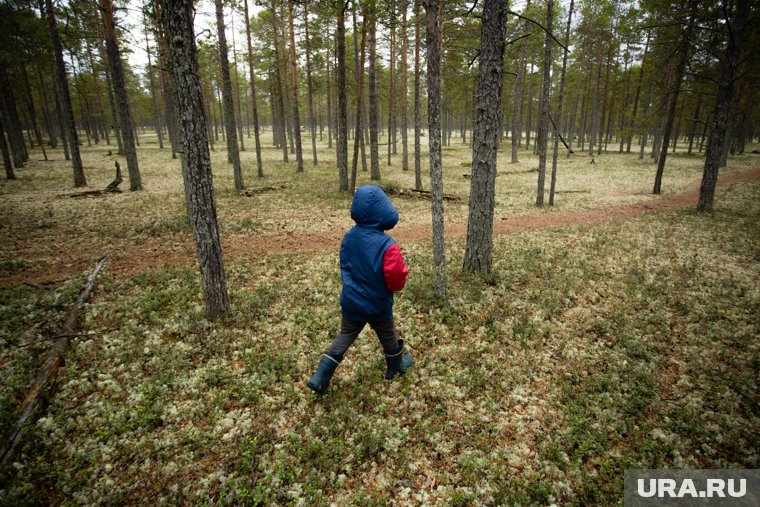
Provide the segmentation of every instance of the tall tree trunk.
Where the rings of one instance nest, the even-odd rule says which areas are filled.
[[[6,141],[5,134],[3,126],[3,118],[0,118],[0,150],[2,151],[3,163],[5,169],[6,175],[7,180],[14,180],[16,179],[8,145]]]
[[[600,122],[598,116],[599,97],[600,93],[601,77],[602,68],[601,47],[597,48],[597,65],[596,82],[593,94],[592,108],[589,133],[589,156],[594,156],[594,142],[597,134],[597,130],[600,128]]]
[[[290,29],[290,53],[291,73],[293,97],[293,117],[296,154],[297,164],[297,172],[303,172],[304,170],[301,133],[300,128],[301,124],[300,117],[299,103],[298,82],[298,72],[296,56],[295,37],[293,15],[293,4],[292,0],[288,0],[289,27]]]
[[[48,99],[46,84],[43,79],[40,67],[37,67],[36,74],[39,92],[41,100],[44,121],[46,130],[48,134],[50,145],[53,149],[57,148],[57,143],[56,130],[53,124],[53,116],[49,106],[49,97]]]
[[[29,110],[30,119],[34,133],[38,143],[40,146],[45,160],[47,161],[48,159],[43,140],[40,126],[36,114],[34,101],[30,85],[26,67],[22,62],[21,66],[22,76],[24,84],[24,88],[27,101],[27,106]]]
[[[203,100],[193,23],[194,13],[192,0],[161,0],[164,6],[162,10],[163,22],[169,44],[170,65],[174,78],[174,97],[179,115],[180,136],[182,145],[182,159],[186,169],[183,173],[190,200],[191,221],[195,235],[206,313],[212,319],[227,314],[230,308],[218,229],[209,149],[203,109]]]
[[[553,14],[554,4],[553,0],[547,0],[547,14],[546,25],[547,33],[545,37],[544,62],[543,69],[543,85],[541,103],[541,113],[537,137],[537,143],[539,159],[537,190],[536,206],[543,206],[544,202],[546,168],[548,135],[549,119],[551,96],[550,98],[551,80],[551,46],[553,42],[550,34],[553,29]]]
[[[349,189],[347,158],[347,93],[345,63],[346,58],[345,53],[345,17],[346,3],[342,0],[340,0],[337,13],[337,30],[336,34],[337,42],[338,111],[337,126],[337,162],[339,174],[339,190],[346,193]]]
[[[624,57],[624,72],[625,76],[624,85],[623,100],[621,104],[619,124],[618,133],[619,131],[619,153],[623,153],[626,136],[624,134],[627,124],[625,116],[628,105],[629,93],[630,75],[632,66],[628,67],[629,59],[628,46],[626,46],[626,51]]]
[[[699,3],[697,0],[690,0],[690,14],[687,26],[680,42],[679,58],[674,76],[670,93],[670,99],[668,107],[668,114],[662,141],[661,150],[653,190],[653,194],[661,194],[662,180],[669,147],[670,141],[681,84],[689,54],[689,50],[693,31],[693,23]]]
[[[435,279],[435,292],[441,297],[445,296],[447,288],[444,236],[443,186],[441,152],[441,128],[440,124],[441,104],[440,70],[441,60],[441,45],[440,34],[442,19],[439,10],[441,6],[441,0],[425,0],[426,18],[427,75],[428,93],[428,118],[431,195],[433,256]]]
[[[422,191],[421,162],[421,145],[420,141],[421,133],[421,120],[420,107],[421,103],[420,88],[420,33],[421,25],[420,2],[423,0],[414,0],[415,32],[415,49],[414,72],[414,122],[415,126],[414,137],[415,180],[415,188]]]
[[[148,59],[148,66],[147,71],[149,79],[149,90],[151,97],[151,101],[154,120],[154,125],[158,140],[160,149],[164,148],[161,116],[156,97],[156,93],[154,76],[152,64],[151,50],[148,29],[148,24],[145,15],[143,15],[143,21],[145,28],[146,52]]]
[[[553,147],[552,166],[549,197],[549,205],[553,207],[556,185],[557,167],[558,161],[559,141],[559,137],[563,131],[563,107],[566,78],[566,73],[568,54],[568,49],[570,41],[570,33],[572,16],[574,4],[574,0],[571,0],[569,5],[564,42],[565,48],[563,54],[563,59],[560,77],[560,83],[556,116],[558,124],[555,127],[555,134]],[[569,142],[573,142],[571,138]]]
[[[303,7],[304,7],[303,16],[304,20],[305,40],[306,65],[307,77],[307,87],[311,140],[313,161],[313,165],[318,165],[316,142],[316,124],[313,101],[313,91],[311,69],[311,50],[309,33],[308,10],[308,2],[304,2]]]
[[[326,92],[328,124],[328,147],[333,148],[333,131],[334,123],[333,119],[334,115],[332,104],[332,82],[330,70],[332,58],[330,50],[328,48],[326,58],[326,75],[327,73],[326,81]]]
[[[235,188],[239,190],[244,188],[243,178],[236,133],[236,125],[234,108],[226,38],[224,20],[222,0],[215,0],[216,19],[218,36],[220,69],[221,75],[223,100],[224,104],[224,115],[228,156],[228,162],[233,163],[233,171]]]
[[[64,116],[60,96],[60,86],[56,86],[57,82],[54,81],[54,100],[56,108],[57,121],[63,147],[65,160],[67,161],[71,161],[71,157],[69,149],[69,142],[67,136],[67,127]]]
[[[278,30],[277,13],[277,7],[276,0],[271,0],[270,6],[272,15],[273,41],[274,54],[275,60],[274,64],[275,78],[275,92],[277,96],[278,114],[280,120],[279,129],[279,137],[283,153],[283,162],[289,162],[289,158],[287,142],[286,123],[284,104],[284,98],[282,86],[282,81],[280,69],[280,63],[279,38],[277,34]]]
[[[24,162],[28,159],[26,151],[22,128],[17,112],[15,99],[7,68],[5,64],[0,64],[0,92],[2,95],[2,115],[5,121],[5,130],[7,131],[8,139],[11,149],[13,162],[16,168],[20,168],[24,167]]]
[[[67,132],[66,139],[68,141],[73,169],[74,181],[74,186],[79,187],[86,186],[86,180],[82,164],[79,148],[79,142],[69,91],[65,65],[63,57],[63,50],[58,31],[52,0],[45,0],[48,24],[53,46],[56,68],[56,73],[61,99],[61,108]]]
[[[389,15],[390,23],[390,55],[388,71],[389,71],[388,111],[388,139],[387,164],[389,167],[392,163],[391,157],[395,150],[393,145],[395,141],[395,82],[395,64],[396,60],[395,49],[395,38],[396,32],[395,21],[396,13],[395,0],[389,0],[389,7],[390,11]]]
[[[351,174],[350,189],[351,193],[354,193],[356,186],[356,179],[359,151],[363,141],[362,124],[360,120],[362,116],[363,102],[364,74],[366,43],[366,36],[368,20],[368,9],[365,5],[363,12],[363,18],[361,36],[361,52],[359,69],[359,73],[357,77],[357,101],[353,158]]]
[[[372,180],[379,180],[381,177],[379,160],[378,117],[377,67],[376,40],[377,10],[376,4],[372,2],[371,7],[369,34],[369,100],[369,118],[370,140],[370,171]]]
[[[101,0],[101,9],[103,18],[106,49],[114,90],[123,145],[127,162],[130,185],[130,190],[135,191],[142,190],[142,186],[138,163],[132,126],[132,117],[128,101],[125,78],[116,37],[113,7],[111,0]]]
[[[108,91],[109,106],[111,111],[111,125],[117,138],[118,154],[123,156],[125,153],[123,146],[123,139],[119,122],[116,103],[110,66],[105,66],[104,70],[105,72]],[[105,47],[102,41],[101,42],[100,52],[102,61],[106,62],[108,59]]]
[[[702,98],[702,94],[700,93],[697,98],[697,102],[695,110],[691,128],[688,135],[688,148],[687,153],[691,156],[693,149],[693,144],[697,129],[697,126],[700,121],[700,114]]]
[[[356,94],[356,101],[360,100],[364,101],[364,89],[358,86],[360,72],[363,73],[364,69],[359,69],[359,52],[357,36],[357,30],[356,11],[357,9],[356,2],[352,2],[352,17],[354,56],[354,75],[355,83],[357,83]],[[362,170],[367,172],[366,155],[366,151],[364,141],[364,135],[362,135],[359,146],[361,151],[362,165]],[[362,107],[361,116],[355,119],[357,123],[361,122],[364,127],[364,115],[365,117],[364,107]],[[362,28],[364,31],[364,21]],[[360,130],[363,134],[363,128]]]
[[[402,107],[401,126],[402,148],[402,170],[408,171],[409,167],[408,158],[408,91],[407,87],[408,81],[408,65],[407,58],[408,48],[407,17],[408,5],[407,0],[402,0],[401,8],[402,10],[402,29],[401,33],[402,41],[401,50],[402,54],[401,61],[401,95]]]
[[[511,162],[518,163],[518,149],[521,144],[522,132],[522,106],[524,90],[524,86],[526,59],[526,51],[527,49],[526,42],[524,38],[520,45],[519,54],[519,62],[517,70],[513,96],[514,106],[512,117]],[[530,33],[530,23],[526,20],[523,25],[522,36],[527,37]],[[526,10],[530,5],[530,0],[526,4]]]
[[[641,62],[636,89],[632,114],[631,115],[630,128],[631,130],[628,136],[626,148],[626,153],[630,153],[633,135],[633,131],[636,126],[637,114],[639,102],[641,87],[643,80],[645,62],[648,51],[650,38],[650,34],[648,31]]]
[[[598,125],[597,133],[598,137],[597,155],[601,155],[602,151],[602,146],[605,139],[605,134],[607,130],[605,127],[605,120],[607,116],[607,109],[609,85],[612,63],[614,52],[613,43],[611,40],[608,47],[607,62],[605,70],[605,78],[604,91],[601,98],[602,102],[602,108]],[[611,106],[609,110],[613,110]]]
[[[738,0],[728,33],[728,43],[723,57],[721,61],[721,72],[714,113],[706,155],[704,170],[697,207],[697,211],[710,211],[713,207],[714,196],[724,141],[729,120],[728,113],[732,99],[745,31],[748,25],[749,10],[750,0]]]
[[[255,144],[257,165],[257,173],[258,177],[264,177],[262,162],[259,127],[255,78],[255,72],[253,62],[253,54],[250,25],[250,21],[248,5],[248,0],[244,0],[244,8],[246,35],[247,39],[248,58],[249,74],[251,90],[251,97]],[[307,56],[308,54],[308,41],[307,43]]]
[[[503,61],[505,42],[505,33],[508,5],[504,0],[485,0],[482,17],[477,102],[473,138],[473,156],[467,234],[463,268],[465,271],[487,273],[491,272],[493,241],[492,237],[495,196],[495,186],[497,154],[500,134],[502,92],[503,88]]]
[[[235,80],[235,103],[237,107],[236,118],[236,124],[238,132],[239,147],[240,151],[245,151],[243,127],[242,103],[240,89],[240,76],[238,70],[238,63],[235,39],[234,14],[234,8],[231,17],[232,30],[231,28],[232,37],[233,65]]]
[[[171,147],[173,160],[177,158],[177,152],[179,144],[178,123],[178,117],[173,98],[173,84],[171,74],[168,69],[168,49],[163,27],[159,22],[156,26],[156,31],[159,54],[159,59],[161,68],[159,75],[162,91],[168,135]],[[156,0],[158,6],[160,12],[160,3]],[[207,134],[211,137],[211,131]]]

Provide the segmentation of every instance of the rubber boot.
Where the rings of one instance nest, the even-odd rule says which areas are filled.
[[[340,362],[327,354],[323,354],[321,359],[315,372],[307,384],[307,387],[311,389],[318,394],[324,394],[327,390],[329,386],[329,383],[336,369]]]
[[[403,354],[404,346],[404,341],[399,339],[397,350],[390,354],[385,354],[387,369],[385,373],[385,379],[389,380],[393,379],[396,375],[401,375],[414,363],[411,354]]]

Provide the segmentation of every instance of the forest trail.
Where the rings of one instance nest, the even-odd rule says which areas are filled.
[[[511,234],[535,229],[597,224],[602,222],[637,216],[649,212],[682,209],[696,206],[700,184],[697,180],[684,191],[640,203],[607,206],[594,209],[555,211],[550,208],[512,217],[495,217],[493,234]],[[273,255],[333,251],[337,254],[344,231],[338,230],[329,232],[318,232],[282,233],[262,236],[244,235],[226,235],[221,238],[226,263],[248,256]],[[152,238],[140,243],[134,243],[113,252],[107,269],[118,278],[127,278],[138,273],[170,266],[193,266],[197,262],[192,234],[184,234],[171,244],[160,238]],[[93,262],[93,249],[84,247],[79,251],[67,251],[58,262],[43,267],[9,275],[0,275],[0,285],[7,286],[16,283],[41,284],[63,281],[88,269]],[[391,231],[391,235],[401,244],[429,240],[431,233],[430,225],[401,225]],[[715,192],[721,193],[734,184],[760,178],[760,168],[721,174]],[[446,223],[446,239],[466,235],[467,222]]]

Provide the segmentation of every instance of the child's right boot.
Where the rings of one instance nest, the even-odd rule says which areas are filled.
[[[311,389],[316,393],[321,395],[325,393],[329,387],[329,383],[340,361],[325,353],[322,357],[315,372],[307,384],[307,387]]]
[[[404,346],[404,341],[399,339],[397,349],[389,354],[385,354],[387,369],[385,373],[385,380],[392,380],[397,375],[401,375],[414,363],[411,354],[403,354]]]

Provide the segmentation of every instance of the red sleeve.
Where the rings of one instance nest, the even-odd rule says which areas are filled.
[[[405,264],[398,245],[394,243],[386,251],[383,258],[383,271],[386,283],[386,289],[393,291],[400,291],[405,285],[408,273],[408,269]]]

